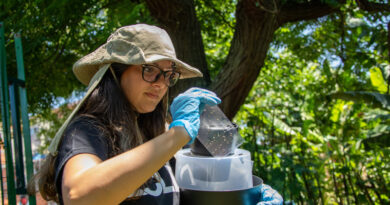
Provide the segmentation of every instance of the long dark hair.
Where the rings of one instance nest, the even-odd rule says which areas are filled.
[[[165,126],[167,114],[168,94],[165,95],[153,112],[142,114],[138,114],[132,107],[121,88],[119,83],[115,78],[112,73],[108,70],[101,81],[84,103],[72,121],[74,121],[80,118],[91,119],[93,125],[97,127],[109,140],[112,149],[112,153],[108,153],[110,157],[117,155],[130,149],[142,144],[146,141],[151,139],[161,134],[165,131]],[[37,182],[39,191],[45,200],[49,200],[58,201],[58,197],[54,178],[56,157],[49,154],[38,173],[32,179],[29,184],[29,193],[35,194],[35,181]],[[129,65],[114,63],[112,65],[116,77],[119,81],[124,71],[129,68]]]

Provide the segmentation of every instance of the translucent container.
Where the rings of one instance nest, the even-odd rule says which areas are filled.
[[[222,157],[211,157],[194,155],[189,149],[183,149],[176,153],[176,165],[175,176],[180,188],[193,190],[212,191],[226,191],[247,189],[253,187],[252,174],[252,163],[250,155],[250,152],[242,149],[236,149],[233,155]]]

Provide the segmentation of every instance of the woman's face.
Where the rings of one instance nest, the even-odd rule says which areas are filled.
[[[132,65],[122,74],[120,82],[121,82],[121,86],[128,100],[138,113],[148,113],[153,111],[166,93],[168,88],[166,84],[162,75],[160,77],[157,81],[153,83],[147,82],[143,80],[142,73],[142,65]],[[167,60],[163,61],[159,61],[151,64],[159,67],[162,71],[172,70],[172,62]]]

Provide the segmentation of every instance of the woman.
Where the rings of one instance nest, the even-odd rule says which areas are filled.
[[[200,88],[192,88],[175,98],[171,106],[172,122],[166,130],[168,103],[168,88],[174,85],[179,78],[202,77],[201,72],[177,59],[172,43],[167,33],[158,27],[140,24],[120,28],[109,37],[106,43],[74,64],[73,70],[77,78],[84,84],[89,84],[87,93],[55,136],[49,148],[50,153],[41,172],[36,176],[41,194],[46,200],[54,200],[62,204],[179,204],[179,190],[168,162],[179,149],[188,143],[192,143],[196,136],[199,128],[199,115],[205,104],[216,105],[221,101],[214,93]]]

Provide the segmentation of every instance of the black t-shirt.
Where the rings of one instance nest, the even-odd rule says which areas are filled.
[[[108,140],[98,129],[90,118],[79,118],[71,123],[66,130],[61,143],[59,147],[57,160],[55,166],[55,176],[56,188],[59,195],[60,203],[63,205],[61,188],[63,167],[70,158],[81,153],[85,153],[94,154],[102,160],[107,160],[111,151]],[[180,196],[179,194],[179,190],[169,163],[165,164],[158,172],[153,175],[152,179],[148,181],[146,188],[135,194],[131,194],[128,198],[121,203],[121,205],[178,205]]]

